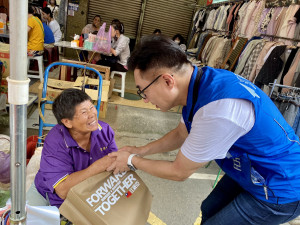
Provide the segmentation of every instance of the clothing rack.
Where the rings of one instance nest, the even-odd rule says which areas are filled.
[[[205,31],[209,31],[218,32],[223,32],[231,34],[233,32],[231,31],[222,30],[210,29],[205,29]],[[225,36],[227,36],[226,34]]]
[[[269,37],[282,39],[289,40],[297,42],[300,42],[300,39],[296,39],[292,38],[282,37],[274,35],[262,34],[260,34],[260,36],[264,36]]]
[[[277,83],[277,78],[276,80],[275,78],[274,83],[269,83],[269,86],[272,86],[271,90],[269,94],[269,97],[271,97],[275,87],[285,88],[289,89],[293,91],[300,91],[300,88],[298,87],[289,86],[285,85],[277,84],[276,81]]]
[[[207,5],[194,5],[195,8],[204,8],[202,9],[208,8],[215,7],[227,4],[241,2],[246,2],[249,0],[230,0],[226,1],[218,3]]]

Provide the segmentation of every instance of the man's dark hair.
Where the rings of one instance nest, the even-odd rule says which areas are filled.
[[[91,99],[89,95],[88,95],[84,92],[78,89],[74,89],[70,88],[72,89],[67,89],[63,91],[60,95],[55,98],[53,105],[52,110],[56,119],[59,124],[62,124],[61,120],[64,119],[68,119],[72,120],[75,114],[76,110],[76,106],[87,100],[91,101]]]
[[[161,34],[162,33],[160,29],[155,29],[153,32],[153,34],[157,34],[155,33]]]
[[[45,7],[41,10],[45,13],[48,14],[50,14],[50,17],[53,18],[53,14],[50,9],[51,8]]]
[[[28,14],[34,14],[35,12],[31,4],[28,4]]]
[[[100,15],[95,15],[93,19],[94,20],[97,16],[100,20],[101,23],[102,20]]]
[[[178,44],[177,44],[171,39],[166,36],[162,35],[152,35],[148,36],[144,36],[135,48],[128,60],[128,66],[129,70],[139,69],[142,71],[146,71],[153,68],[173,68],[178,70],[181,69],[182,65],[187,64],[192,64],[188,60],[186,54],[182,50]]]

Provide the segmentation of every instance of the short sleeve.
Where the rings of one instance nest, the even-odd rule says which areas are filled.
[[[254,106],[250,101],[239,99],[224,99],[212,102],[201,108],[195,113],[190,132],[181,149],[182,153],[189,159],[195,162],[201,163],[210,161],[216,159],[220,159],[225,158],[228,151],[233,144],[242,136],[249,132],[252,128],[255,121]]]
[[[112,128],[106,123],[102,121],[98,121],[101,128],[100,135],[98,138],[100,139],[99,142],[105,142],[107,146],[107,150],[105,152],[106,156],[109,153],[118,151],[118,148],[115,141],[115,134]]]
[[[69,150],[64,142],[56,141],[52,141],[56,139],[54,138],[48,137],[49,133],[45,140],[44,146],[42,152],[40,167],[40,171],[43,175],[44,182],[48,189],[53,192],[55,187],[61,182],[67,178],[67,176],[74,172],[73,164],[73,157],[69,154]]]
[[[112,128],[109,126],[110,134],[110,140],[108,148],[109,148],[110,152],[114,152],[118,151],[118,148],[115,141],[115,134]]]
[[[35,24],[34,23],[33,18],[32,17],[28,19],[28,26],[32,28],[33,28]]]

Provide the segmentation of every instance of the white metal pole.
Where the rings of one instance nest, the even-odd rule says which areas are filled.
[[[11,224],[26,224],[26,218],[25,203],[26,199],[25,186],[25,181],[26,175],[25,171],[26,167],[26,149],[27,127],[27,107],[29,92],[29,81],[27,77],[27,40],[28,0],[9,0],[10,32],[10,76],[8,80],[8,100],[10,104],[10,127],[11,149],[11,211],[10,218]]]

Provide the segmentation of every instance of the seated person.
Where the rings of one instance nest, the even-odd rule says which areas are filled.
[[[97,120],[97,111],[90,98],[87,94],[77,89],[66,89],[56,98],[53,104],[53,112],[57,120],[58,124],[52,128],[46,137],[43,148],[39,170],[32,185],[27,192],[27,200],[29,205],[40,206],[50,205],[60,207],[72,187],[86,179],[101,172],[105,171],[108,166],[110,166],[113,160],[107,156],[110,152],[117,151],[117,147],[114,138],[114,132],[108,124]]]
[[[89,37],[87,36],[90,32],[91,33],[97,34],[98,31],[100,27],[101,22],[101,18],[100,15],[95,15],[93,19],[93,20],[92,24],[88,24],[83,28],[81,33],[84,34],[87,34],[87,35],[85,35],[85,39]]]
[[[59,42],[60,41],[62,37],[62,33],[60,27],[60,26],[57,21],[53,18],[53,15],[50,9],[51,8],[46,7],[42,9],[43,18],[46,20],[48,26],[49,26],[53,33],[55,40],[55,42]]]
[[[49,27],[45,22],[41,20],[41,16],[38,14],[34,14],[34,16],[39,18],[42,22],[44,30],[44,47],[48,48],[52,48],[54,47],[54,43],[55,41],[54,36],[52,31]]]
[[[186,51],[186,48],[185,41],[182,35],[181,34],[177,34],[173,36],[172,40],[180,46],[183,51]]]
[[[86,39],[88,38],[88,34],[91,33],[97,35],[99,29],[101,24],[101,16],[99,15],[95,15],[93,19],[93,20],[92,24],[87,24],[82,30],[81,34],[83,35],[84,39]],[[81,61],[85,61],[90,59],[92,55],[92,52],[85,51],[81,51],[80,54],[80,59]],[[96,53],[95,52],[93,59],[95,60],[91,63],[94,63],[100,59],[100,54]]]
[[[43,54],[44,46],[44,31],[42,23],[40,19],[34,16],[34,10],[33,8],[30,4],[28,7],[28,36],[27,51],[27,55],[30,56],[39,56]]]
[[[153,32],[154,35],[161,35],[162,33],[160,29],[155,29]]]
[[[101,56],[102,59],[97,62],[97,64],[111,67],[111,71],[116,71],[125,72],[128,70],[127,67],[127,61],[130,55],[130,51],[129,46],[130,39],[124,35],[124,25],[118,20],[116,19],[112,21],[111,26],[112,27],[111,32],[112,41],[111,50],[112,56],[108,56],[102,55]]]

